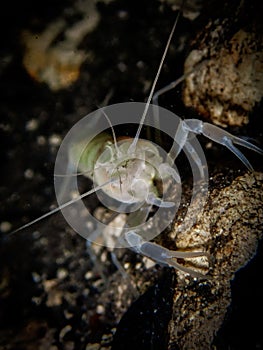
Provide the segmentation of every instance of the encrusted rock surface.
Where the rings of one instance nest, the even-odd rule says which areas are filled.
[[[178,279],[178,284],[175,288],[173,313],[169,328],[170,338],[169,349],[211,349],[212,342],[224,319],[231,300],[231,281],[239,269],[246,265],[255,254],[259,241],[262,237],[263,221],[263,173],[246,173],[245,175],[237,177],[230,185],[222,189],[213,189],[209,195],[209,201],[197,222],[190,231],[178,234],[175,241],[179,250],[199,246],[205,246],[210,255],[210,262],[209,279],[197,283],[191,282],[184,276]],[[177,223],[173,228],[176,232]]]
[[[261,102],[263,95],[263,32],[260,18],[253,13],[261,12],[262,6],[258,4],[258,6],[254,8],[252,4],[247,11],[248,3],[247,1],[235,8],[225,9],[222,17],[211,20],[207,24],[197,36],[193,44],[193,49],[189,54],[185,62],[185,73],[193,71],[186,79],[183,95],[184,102],[186,106],[193,108],[201,115],[218,125],[223,126],[241,126],[248,123],[249,117],[256,106]],[[239,14],[241,19],[238,19]]]

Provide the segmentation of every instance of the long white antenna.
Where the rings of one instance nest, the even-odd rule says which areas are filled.
[[[105,183],[94,188],[89,191],[84,193],[69,201],[50,211],[41,216],[34,220],[16,229],[8,234],[9,237],[17,232],[22,230],[44,219],[45,218],[54,214],[68,206],[71,205],[76,202],[83,198],[88,196],[93,193],[101,189],[105,186],[118,180],[115,179],[111,179]]]
[[[176,27],[178,22],[182,6],[179,10],[175,21],[169,36],[166,46],[159,65],[155,78],[153,82],[152,87],[145,106],[143,114],[141,118],[139,126],[137,132],[133,141],[130,146],[128,152],[134,153],[138,139],[142,128],[149,108],[150,102],[153,96],[155,88],[161,72],[163,65],[165,59],[174,33]]]

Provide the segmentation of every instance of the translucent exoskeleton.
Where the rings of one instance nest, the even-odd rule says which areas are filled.
[[[141,114],[134,112],[134,118],[128,120],[127,124],[132,123],[139,125],[135,136],[117,138],[114,131],[113,125],[117,125],[109,114],[109,108],[101,109],[97,115],[92,118],[87,119],[85,129],[81,123],[72,133],[77,136],[72,144],[72,138],[66,139],[67,160],[62,167],[56,166],[55,171],[55,184],[57,191],[58,207],[33,221],[17,229],[14,233],[35,223],[61,210],[66,218],[73,228],[89,241],[107,245],[111,247],[125,247],[145,256],[160,264],[168,265],[197,277],[203,277],[198,273],[178,263],[176,259],[192,258],[208,255],[204,250],[183,252],[171,250],[150,241],[164,230],[173,219],[180,202],[180,191],[181,179],[174,162],[183,149],[192,163],[196,175],[195,182],[203,184],[207,181],[207,169],[200,150],[194,142],[196,135],[201,134],[213,141],[225,146],[237,156],[249,170],[254,171],[249,161],[235,145],[242,146],[263,155],[263,150],[249,142],[237,137],[214,125],[196,119],[182,120],[178,116],[175,121],[170,135],[173,139],[173,144],[168,152],[162,152],[161,148],[151,141],[140,137],[142,126],[147,125],[164,130],[163,110],[156,106],[150,104],[151,100],[156,104],[159,95],[174,87],[178,82],[173,83],[154,94],[155,89],[177,22],[177,17],[166,46],[146,104],[141,104]],[[116,228],[116,237],[110,244],[101,241],[104,232],[110,222],[105,224],[100,223],[96,220],[91,220],[90,216],[79,218],[83,206],[75,207],[75,216],[68,210],[75,204],[82,205],[82,199],[96,192],[102,204],[114,212],[126,215],[126,224]],[[94,187],[86,193],[71,197],[72,192],[77,189],[77,177],[80,173],[92,179]],[[104,124],[111,126],[111,134],[104,133],[105,125],[100,130],[100,120],[104,120]],[[126,104],[121,112],[125,114],[125,108],[132,109],[132,104]],[[170,133],[169,124],[166,133]],[[157,217],[152,209],[158,213]],[[85,133],[80,133],[83,128]],[[199,188],[196,188],[196,196]]]

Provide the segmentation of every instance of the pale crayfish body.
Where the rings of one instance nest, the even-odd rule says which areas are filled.
[[[148,257],[156,262],[177,268],[196,277],[201,277],[198,273],[179,264],[176,259],[191,258],[208,255],[204,251],[193,251],[183,252],[170,250],[150,241],[164,230],[172,221],[179,206],[181,178],[174,162],[182,149],[187,155],[195,174],[194,182],[204,184],[207,180],[207,168],[199,147],[196,143],[195,135],[201,134],[213,141],[225,146],[237,156],[249,170],[253,170],[252,166],[248,160],[233,144],[243,146],[262,155],[263,151],[258,147],[249,142],[234,136],[219,127],[196,119],[182,120],[173,114],[176,119],[170,118],[161,130],[169,134],[173,141],[171,148],[168,152],[163,151],[159,146],[148,140],[140,138],[141,129],[145,124],[154,127],[158,130],[164,119],[163,110],[156,106],[150,104],[150,100],[156,101],[159,95],[169,89],[165,88],[154,94],[154,90],[177,22],[176,21],[169,38],[149,96],[146,104],[140,104],[141,112],[139,119],[127,121],[139,125],[135,136],[117,139],[112,125],[118,125],[112,122],[112,117],[108,115],[108,107],[99,110],[99,115],[93,120],[84,118],[87,124],[85,128],[81,122],[76,129],[72,128],[70,132],[75,136],[68,141],[65,137],[67,148],[59,151],[55,169],[55,185],[59,206],[55,209],[18,229],[13,233],[29,226],[61,210],[64,216],[73,228],[89,241],[99,243],[98,239],[110,223],[104,224],[91,217],[90,212],[79,220],[79,214],[86,209],[82,203],[82,199],[96,192],[102,204],[114,212],[127,214],[127,222],[121,227],[116,227],[116,238],[110,247],[127,247],[138,253]],[[94,187],[86,193],[71,197],[71,192],[78,191],[76,177],[80,174],[85,175],[93,181]],[[112,132],[108,134],[103,132],[106,127],[99,129],[100,120],[107,121],[107,127],[111,126]],[[65,161],[65,151],[68,165],[62,164],[62,168],[57,167],[58,157]],[[72,218],[69,208],[76,205],[75,210],[76,217]],[[135,106],[131,102],[124,106],[127,112]],[[171,194],[173,188],[177,189],[174,195]],[[196,197],[198,194],[198,188],[194,189]],[[135,110],[134,117],[139,117]],[[152,116],[152,124],[148,123]],[[156,216],[152,208],[156,208]]]

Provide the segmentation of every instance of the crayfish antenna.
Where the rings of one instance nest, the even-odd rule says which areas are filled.
[[[91,190],[84,193],[52,210],[46,213],[34,220],[14,230],[7,235],[10,236],[24,229],[29,227],[38,222],[58,212],[66,207],[67,207],[84,198],[96,192],[111,183],[118,181],[117,179],[112,179],[101,185],[97,186]]]
[[[145,119],[154,93],[155,88],[161,72],[165,58],[166,58],[169,47],[175,30],[179,19],[180,13],[183,5],[183,1],[181,7],[181,8],[178,12],[177,16],[171,31],[166,44],[165,49],[160,62],[155,78],[152,85],[151,90],[146,103],[140,122],[139,126],[134,139],[129,148],[128,153],[133,154],[135,150],[139,137],[142,128],[144,124]]]

